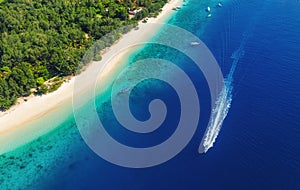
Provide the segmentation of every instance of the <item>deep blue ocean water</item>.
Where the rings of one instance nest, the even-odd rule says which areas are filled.
[[[5,169],[1,167],[0,189],[63,189],[110,189],[114,190],[193,189],[213,190],[226,189],[261,189],[296,190],[300,189],[300,62],[300,3],[295,0],[251,1],[243,0],[223,1],[223,8],[215,8],[216,1],[205,1],[191,0],[172,17],[169,23],[183,28],[193,33],[206,43],[216,58],[225,76],[230,70],[232,63],[231,55],[239,46],[246,31],[249,38],[244,48],[245,54],[238,63],[233,78],[233,96],[230,109],[214,146],[205,154],[198,154],[198,147],[208,122],[211,107],[208,101],[210,97],[206,80],[187,57],[166,47],[147,46],[139,52],[131,57],[131,61],[151,57],[157,57],[170,60],[186,71],[194,82],[199,94],[201,107],[200,121],[196,132],[188,146],[179,154],[168,162],[158,166],[142,169],[132,169],[116,166],[100,158],[91,151],[83,141],[78,132],[72,115],[59,127],[50,133],[21,148],[9,153],[2,158],[5,162]],[[153,80],[141,84],[134,89],[131,100],[132,112],[137,118],[144,120],[148,118],[147,106],[153,98],[162,98],[170,110],[162,128],[148,135],[137,136],[120,127],[113,116],[107,93],[101,94],[96,98],[97,109],[104,122],[117,127],[107,129],[112,136],[121,142],[135,147],[146,147],[162,142],[175,130],[172,126],[176,125],[179,113],[178,108],[178,97],[172,88],[167,84]],[[213,7],[212,17],[208,19],[204,10],[208,5]],[[147,94],[140,98],[139,94]]]

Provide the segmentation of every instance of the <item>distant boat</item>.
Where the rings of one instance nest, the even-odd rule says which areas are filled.
[[[212,9],[208,6],[206,9],[207,12],[210,12],[211,10]]]
[[[223,6],[220,2],[219,2],[217,6],[220,8]]]
[[[124,94],[130,91],[132,89],[129,87],[125,87],[127,88],[123,88],[123,89],[119,91],[117,95]]]
[[[208,13],[207,18],[209,18],[213,15],[211,14],[209,14]]]
[[[191,42],[190,45],[192,46],[196,46],[201,44],[198,42]]]
[[[177,6],[172,9],[174,10],[178,10],[182,8],[179,6]]]

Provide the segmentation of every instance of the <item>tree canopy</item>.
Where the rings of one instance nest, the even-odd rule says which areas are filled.
[[[55,87],[45,85],[45,82],[54,78],[61,79],[65,76],[71,75],[75,75],[82,66],[93,60],[100,60],[101,56],[99,54],[100,50],[110,45],[121,36],[120,34],[128,32],[130,28],[118,32],[111,36],[104,42],[95,42],[110,32],[127,25],[137,24],[137,20],[143,19],[147,16],[156,16],[166,1],[160,0],[67,0],[0,0],[0,110],[5,110],[15,103],[18,97],[27,96],[34,92],[37,94],[42,94],[57,89],[62,82],[51,82]],[[141,5],[143,9],[133,19],[129,18],[128,10],[138,9]],[[93,52],[84,53],[92,46]]]

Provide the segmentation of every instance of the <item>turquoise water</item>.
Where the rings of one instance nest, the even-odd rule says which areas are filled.
[[[300,189],[300,133],[299,129],[300,123],[298,112],[300,108],[299,100],[300,94],[299,84],[300,78],[299,56],[300,44],[300,5],[298,1],[249,1],[243,0],[223,1],[223,8],[215,8],[216,1],[202,1],[190,0],[184,7],[173,15],[169,23],[186,29],[201,38],[208,46],[216,57],[225,76],[229,73],[232,66],[231,54],[240,46],[244,33],[250,29],[252,33],[244,47],[245,54],[239,61],[233,76],[231,106],[219,135],[213,148],[203,155],[198,155],[198,147],[209,120],[211,106],[208,100],[210,96],[206,80],[190,59],[183,54],[171,48],[151,44],[131,56],[129,63],[149,57],[166,59],[171,61],[183,69],[192,79],[200,96],[201,114],[198,129],[189,145],[178,155],[166,163],[152,168],[142,169],[129,169],[113,165],[95,155],[87,146],[79,134],[72,113],[53,131],[13,151],[0,156],[0,189],[128,189],[132,190],[145,189],[278,189]],[[163,127],[150,135],[137,136],[123,129],[113,116],[110,100],[111,87],[105,92],[97,95],[96,99],[97,111],[107,126],[115,126],[107,129],[110,134],[120,142],[137,147],[146,147],[162,142],[172,134],[179,115],[178,106],[178,98],[170,86],[155,80],[150,80],[142,83],[133,90],[131,102],[133,115],[142,120],[148,119],[147,105],[154,98],[161,98],[171,110]],[[212,7],[212,17],[208,19],[204,10],[208,6]],[[129,75],[119,83],[124,84],[134,76]],[[165,69],[157,67],[156,72],[165,74]],[[146,72],[153,72],[140,68],[136,68]],[[141,98],[139,94],[147,94]],[[163,35],[163,31],[156,38]]]

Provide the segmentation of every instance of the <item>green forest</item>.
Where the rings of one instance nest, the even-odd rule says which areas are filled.
[[[100,0],[0,0],[0,106],[0,110],[4,111],[10,108],[16,101],[20,97],[26,97],[32,94],[40,95],[56,90],[62,83],[66,76],[70,76],[78,74],[83,66],[93,60],[101,60],[100,51],[113,43],[125,33],[137,25],[137,21],[149,16],[156,16],[167,1],[167,0]],[[135,10],[140,9],[138,13],[133,16],[129,16],[129,10]],[[97,41],[100,37],[102,41]]]

